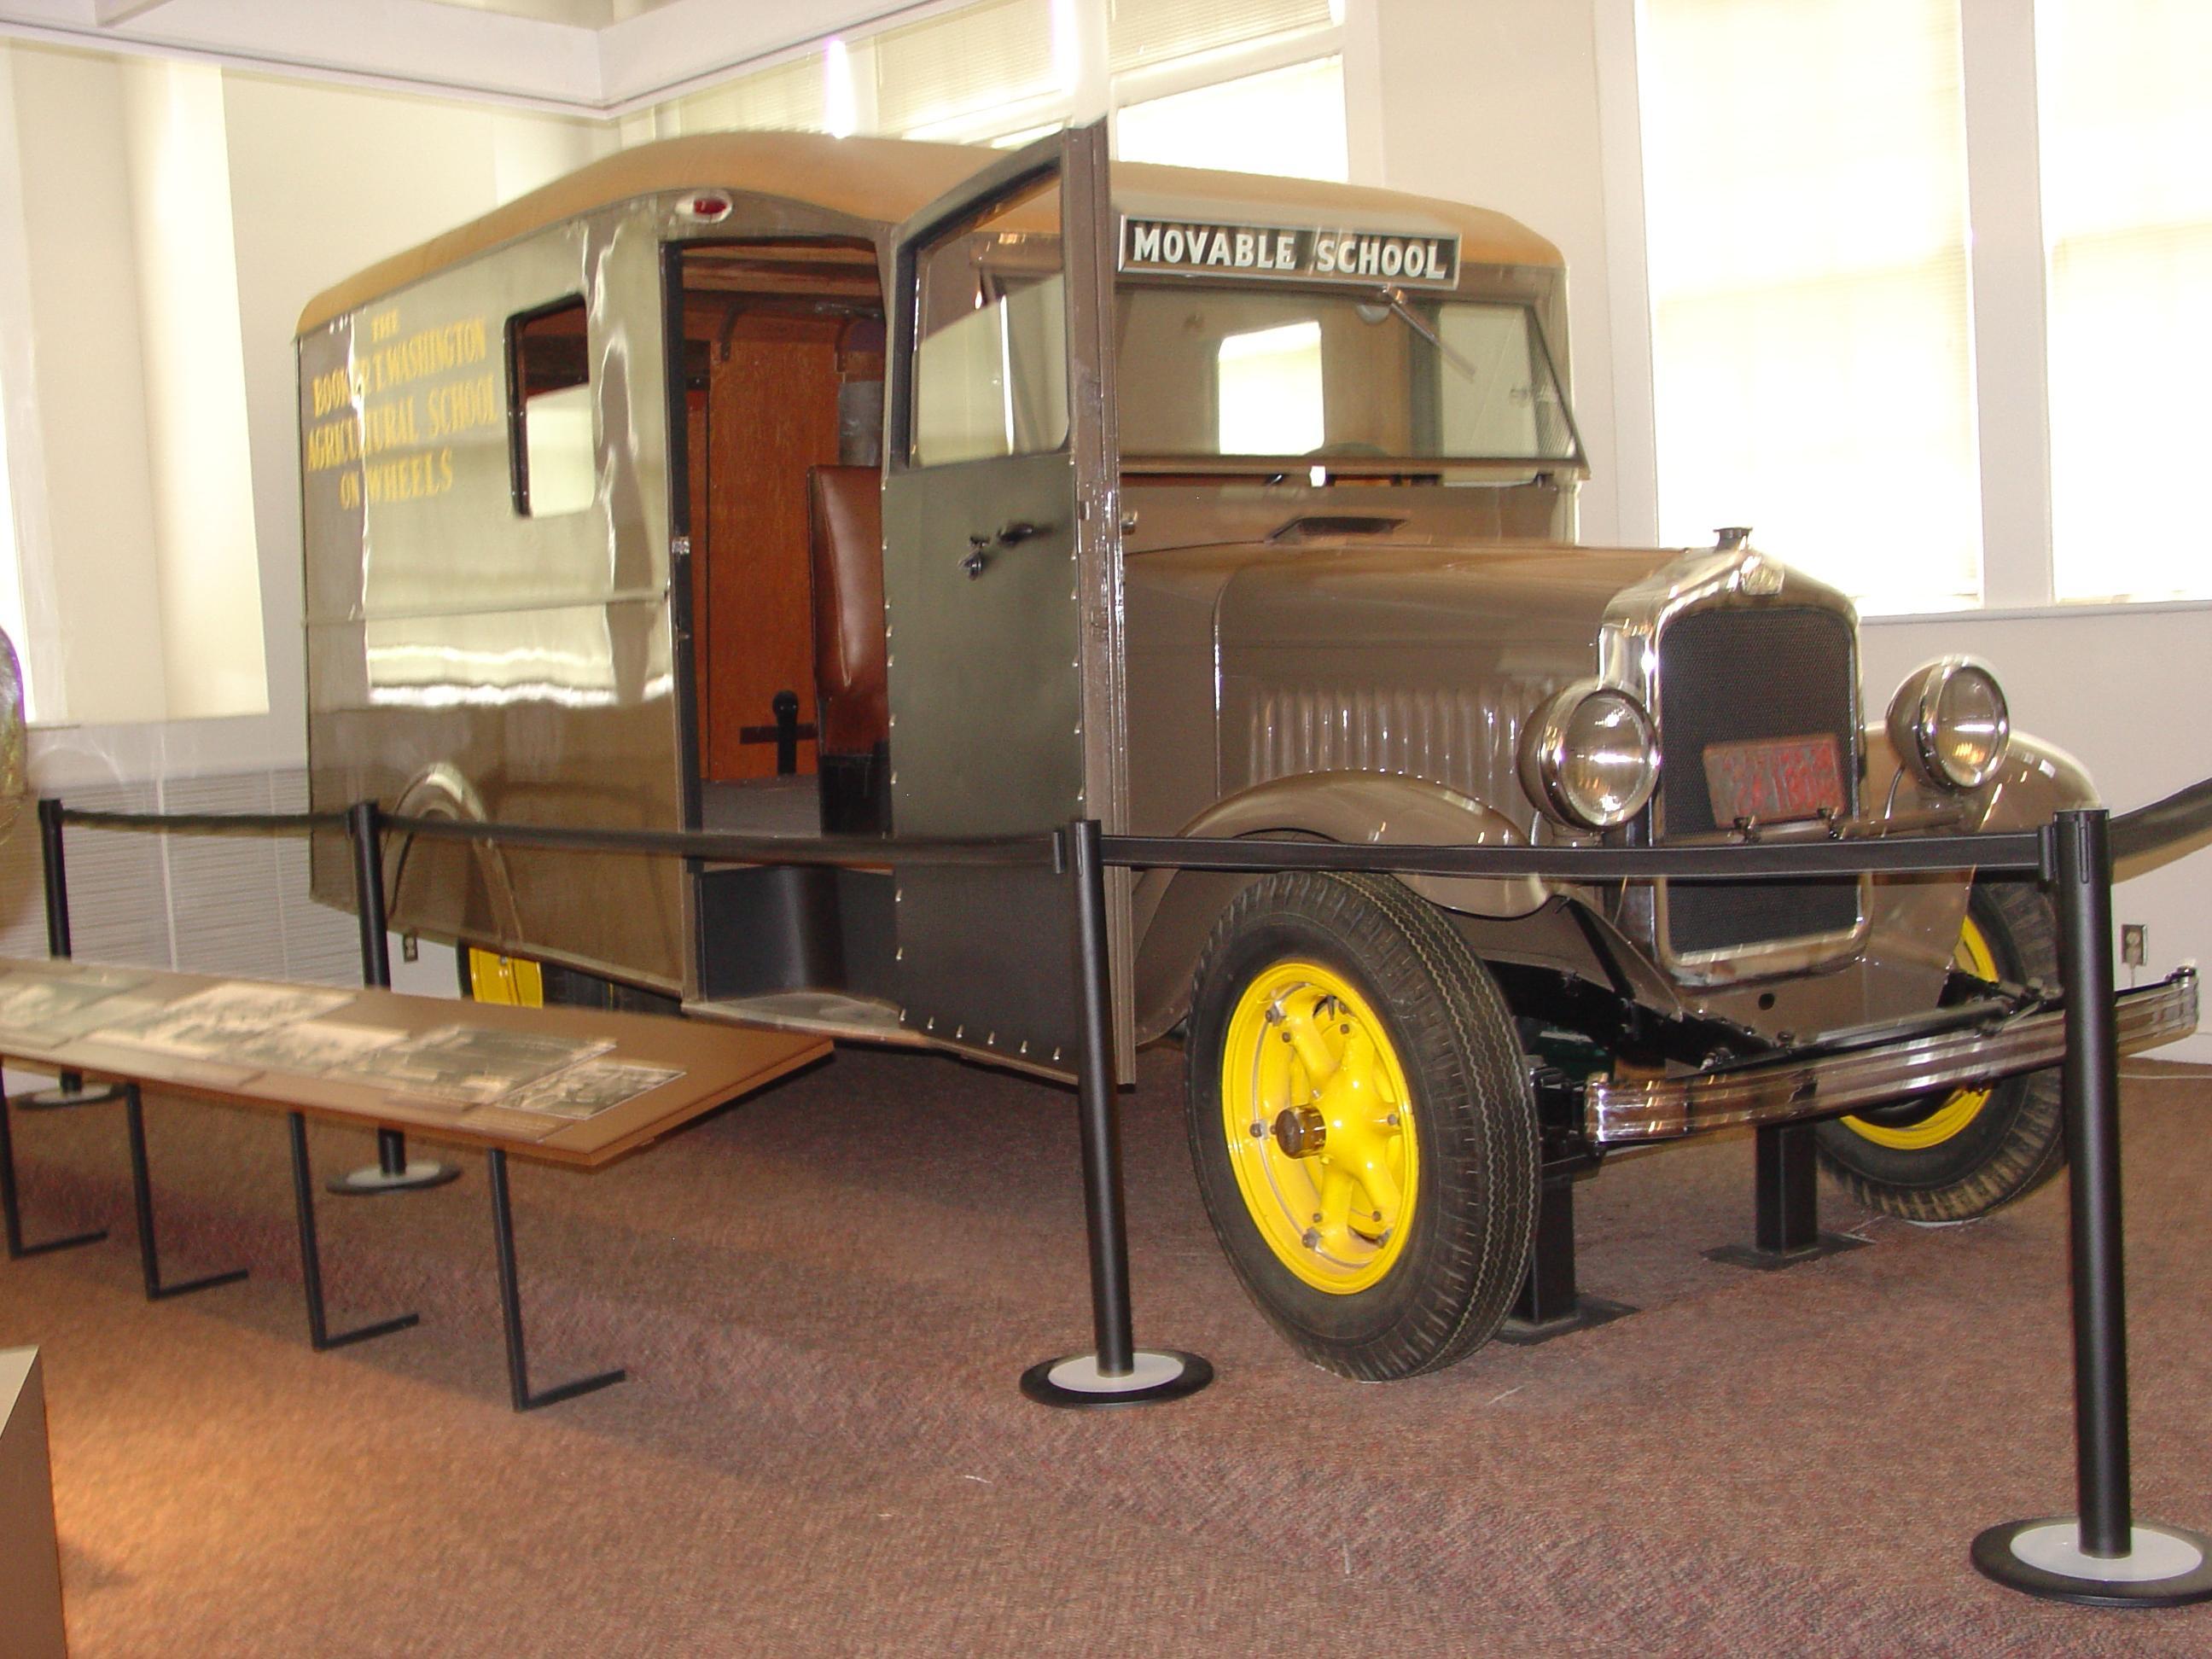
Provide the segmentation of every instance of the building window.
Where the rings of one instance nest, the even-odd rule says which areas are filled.
[[[1329,57],[1121,106],[1116,116],[1116,154],[1120,159],[1198,165],[1228,170],[1337,180],[1349,177],[1341,59]]]
[[[2201,520],[2175,483],[2198,476],[2208,445],[2202,388],[2212,379],[2212,106],[2205,76],[2212,59],[2212,10],[2197,0],[2045,0],[2037,9],[2042,200],[2045,244],[2053,587],[2058,600],[2159,599],[2212,594]]]
[[[1328,179],[1348,176],[1341,51],[1344,0],[984,0],[913,22],[839,36],[802,55],[659,106],[624,131],[632,140],[718,131],[781,128],[1013,146],[1110,112],[1121,158]]]
[[[1980,500],[1972,345],[1961,54],[1957,0],[1648,0],[1642,69],[1661,536],[1668,542],[1705,543],[1717,525],[1752,524],[1758,544],[1846,590],[1875,612],[1978,605],[1982,592]]]

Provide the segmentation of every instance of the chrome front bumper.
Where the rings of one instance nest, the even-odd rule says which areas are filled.
[[[1849,1051],[1762,1061],[1720,1071],[1650,1079],[1591,1079],[1585,1096],[1587,1131],[1598,1144],[1607,1145],[1672,1138],[1714,1129],[1821,1117],[2055,1065],[2064,1053],[2064,1008],[2045,1006],[1989,1024],[1851,1048]],[[2114,1003],[2118,1045],[2124,1053],[2155,1047],[2191,1034],[2198,1024],[2196,971],[2186,968],[2155,985],[2120,993]]]

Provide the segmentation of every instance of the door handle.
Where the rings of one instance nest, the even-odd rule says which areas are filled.
[[[1012,547],[1046,532],[1048,527],[1022,520],[1012,520],[994,532],[975,532],[969,535],[969,552],[961,559],[961,567],[971,580],[980,577],[989,561],[989,551],[994,546]]]

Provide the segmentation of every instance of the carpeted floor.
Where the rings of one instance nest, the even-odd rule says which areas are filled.
[[[854,1051],[595,1176],[515,1166],[515,1209],[537,1382],[626,1364],[629,1382],[520,1419],[507,1410],[482,1170],[428,1194],[320,1204],[334,1322],[420,1310],[421,1328],[322,1357],[306,1348],[282,1120],[156,1100],[148,1108],[161,1233],[171,1275],[250,1264],[246,1283],[151,1307],[138,1295],[119,1108],[16,1120],[33,1235],[106,1221],[109,1243],[0,1267],[0,1342],[44,1347],[71,1637],[79,1656],[242,1654],[1372,1653],[2201,1653],[2212,1650],[2212,1611],[2096,1613],[2041,1604],[1984,1583],[1966,1559],[1981,1526],[2072,1507],[2063,1187],[1977,1226],[1925,1231],[1864,1216],[1829,1193],[1826,1218],[1873,1246],[1777,1274],[1728,1268],[1698,1254],[1749,1231],[1750,1140],[1742,1137],[1620,1158],[1579,1192],[1583,1289],[1637,1305],[1637,1316],[1533,1350],[1492,1346],[1445,1375],[1381,1388],[1350,1384],[1297,1362],[1240,1296],[1200,1212],[1180,1127],[1176,1052],[1146,1054],[1126,1116],[1139,1340],[1206,1352],[1220,1380],[1195,1399],[1140,1412],[1055,1413],[1017,1395],[1019,1370],[1089,1338],[1071,1096],[941,1060]],[[2135,1062],[2125,1091],[2136,1494],[2143,1516],[2212,1529],[2212,1379],[2206,1376],[2212,1074]],[[368,1160],[367,1137],[316,1131],[325,1172]]]

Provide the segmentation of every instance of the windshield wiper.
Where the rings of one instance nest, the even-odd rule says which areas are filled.
[[[1472,383],[1479,383],[1482,378],[1471,362],[1449,344],[1407,304],[1403,289],[1386,285],[1378,291],[1392,312],[1436,349],[1441,356]]]

